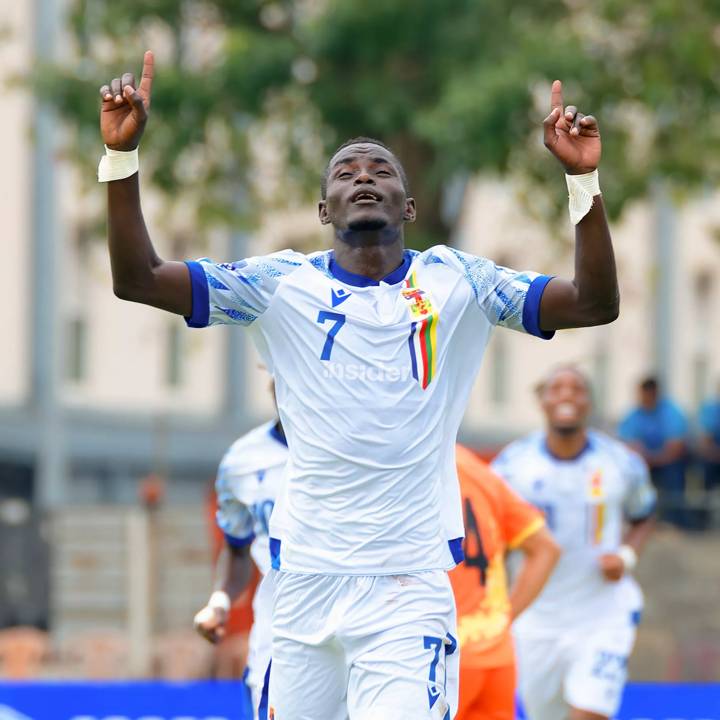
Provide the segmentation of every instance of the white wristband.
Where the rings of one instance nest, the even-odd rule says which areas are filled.
[[[569,194],[569,208],[570,218],[573,225],[577,225],[590,210],[592,206],[594,196],[600,194],[599,178],[598,171],[594,170],[593,172],[579,175],[565,175]]]
[[[231,605],[230,596],[224,591],[219,590],[212,593],[208,601],[208,607],[215,609],[219,609],[229,613]]]
[[[101,157],[98,169],[98,181],[102,183],[127,178],[138,172],[139,168],[139,159],[138,148],[131,151],[119,151],[111,149],[105,146],[106,154]]]
[[[636,551],[630,545],[625,544],[621,545],[616,554],[622,559],[626,572],[632,572],[637,565],[638,557]]]

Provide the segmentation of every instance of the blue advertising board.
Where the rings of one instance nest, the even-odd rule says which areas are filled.
[[[252,716],[247,690],[242,683],[226,681],[170,682],[57,682],[0,683],[0,720],[251,720]],[[622,709],[616,720],[720,720],[720,684],[658,684],[632,683],[627,686]]]

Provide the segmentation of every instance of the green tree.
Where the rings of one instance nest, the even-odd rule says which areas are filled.
[[[560,170],[541,145],[541,121],[548,111],[549,82],[556,77],[564,79],[566,100],[599,117],[604,140],[602,169],[604,198],[612,216],[617,216],[627,202],[644,194],[653,180],[666,177],[685,189],[717,178],[720,171],[720,94],[717,60],[720,43],[720,1],[653,0],[629,4],[620,0],[453,0],[217,0],[75,0],[69,22],[77,45],[77,61],[42,71],[40,84],[77,130],[74,154],[80,163],[95,162],[98,154],[98,86],[128,68],[137,70],[144,49],[151,45],[158,55],[152,114],[142,162],[151,168],[151,181],[170,202],[191,203],[198,223],[252,221],[258,188],[249,139],[270,132],[282,154],[287,173],[278,184],[279,203],[316,197],[322,161],[339,142],[358,134],[377,136],[393,146],[405,164],[420,211],[419,222],[409,238],[416,246],[449,239],[454,221],[446,191],[462,185],[462,179],[481,171],[516,176],[523,182],[529,207],[552,222],[565,200]]]

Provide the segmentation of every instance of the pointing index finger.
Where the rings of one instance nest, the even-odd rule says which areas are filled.
[[[148,50],[144,55],[142,74],[141,82],[138,88],[143,97],[147,99],[150,98],[154,72],[154,56],[152,51]]]
[[[562,91],[562,84],[560,80],[556,80],[552,82],[551,95],[551,110],[555,110],[557,107],[562,112],[563,107],[564,107]]]

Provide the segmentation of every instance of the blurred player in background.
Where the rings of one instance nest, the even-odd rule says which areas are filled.
[[[481,460],[468,449],[457,445],[456,454],[466,533],[464,545],[465,561],[449,573],[457,605],[460,658],[460,688],[457,720],[514,720],[516,678],[514,650],[509,626],[534,600],[547,580],[561,552],[546,528],[542,513],[519,496]],[[505,555],[508,550],[519,550],[525,557],[509,593],[505,568]]]
[[[623,418],[618,428],[618,436],[641,454],[649,466],[652,480],[659,494],[658,513],[660,519],[682,526],[686,524],[684,496],[685,490],[689,424],[681,408],[669,397],[662,392],[658,378],[648,377],[639,383],[637,390],[638,405]]]
[[[269,519],[277,497],[282,488],[288,456],[287,442],[280,421],[275,419],[254,429],[236,441],[222,458],[216,479],[217,511],[216,520],[226,539],[226,547],[218,560],[215,589],[206,606],[195,616],[195,626],[199,633],[213,643],[224,637],[226,624],[231,606],[247,586],[251,575],[253,561],[262,575],[266,575],[270,568],[269,535]],[[262,690],[270,659],[272,639],[270,630],[272,596],[267,585],[260,584],[253,599],[253,624],[249,642],[247,683],[251,691],[255,714],[263,703]]]
[[[700,409],[698,420],[700,432],[699,446],[698,450],[703,469],[705,489],[711,491],[720,487],[720,382],[714,396],[703,403]]]
[[[511,270],[440,244],[421,253],[404,248],[404,224],[413,222],[417,211],[402,164],[392,151],[376,139],[357,138],[343,144],[331,157],[321,179],[319,221],[334,230],[332,250],[308,255],[290,250],[230,263],[163,261],[156,253],[145,225],[140,202],[137,149],[148,117],[153,76],[153,55],[147,52],[139,87],[129,72],[101,87],[101,135],[108,149],[99,166],[99,180],[107,182],[109,242],[114,289],[119,297],[183,315],[192,328],[227,323],[248,327],[275,381],[279,413],[290,447],[287,481],[271,518],[270,547],[274,572],[272,670],[270,676],[270,716],[283,720],[443,720],[454,717],[456,703],[444,693],[448,678],[457,672],[451,652],[456,628],[454,599],[446,571],[462,560],[463,525],[454,453],[457,431],[492,329],[497,325],[547,338],[557,329],[609,323],[618,315],[618,290],[614,256],[596,171],[602,150],[597,120],[563,103],[561,82],[552,83],[550,112],[544,123],[545,145],[565,168],[576,239],[575,279],[570,280]]]
[[[544,512],[549,528],[562,549],[560,561],[537,600],[514,625],[519,665],[519,684],[522,698],[529,720],[602,720],[614,717],[619,707],[642,605],[642,594],[631,574],[640,551],[651,530],[656,497],[645,462],[637,453],[612,438],[586,427],[591,405],[591,390],[587,379],[577,368],[565,367],[551,373],[538,391],[547,428],[509,445],[491,465],[517,492]]]

